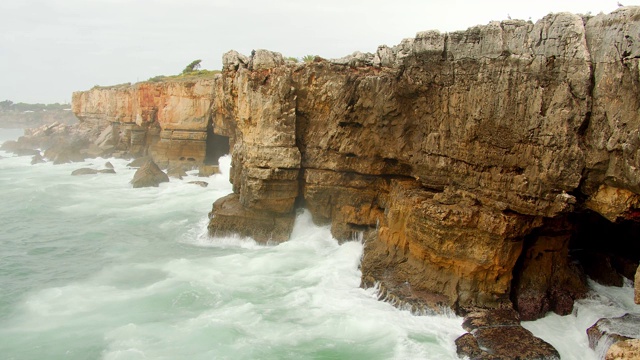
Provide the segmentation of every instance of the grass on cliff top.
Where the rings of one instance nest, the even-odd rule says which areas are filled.
[[[167,76],[163,75],[156,76],[148,79],[147,82],[159,82],[171,80],[173,81],[178,80],[178,81],[183,80],[194,80],[204,78],[212,77],[222,72],[219,70],[196,70],[193,71],[176,75],[171,75]]]

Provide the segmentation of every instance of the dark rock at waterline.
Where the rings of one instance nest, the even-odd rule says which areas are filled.
[[[110,162],[106,162],[104,166],[107,169],[114,169],[114,167],[112,163]]]
[[[599,348],[604,347],[608,348],[612,344],[621,341],[632,339],[640,339],[640,315],[636,314],[626,314],[622,316],[614,318],[603,318],[598,320],[594,325],[587,329],[587,333],[590,348],[594,350],[600,350]]]
[[[36,165],[34,164],[42,163],[46,162],[40,153],[39,151],[38,153],[33,156],[31,161],[31,165]]]
[[[207,187],[208,185],[208,183],[204,181],[190,181],[189,184],[193,184],[198,185],[202,187]]]
[[[169,182],[169,178],[158,166],[155,162],[149,160],[141,166],[139,168],[134,175],[134,178],[130,181],[134,188],[147,187],[158,187],[160,183],[165,182]]]
[[[114,169],[104,169],[100,170],[88,168],[82,168],[75,170],[70,174],[75,176],[78,175],[89,175],[102,173],[107,174],[114,174],[116,173]]]
[[[518,325],[506,325],[495,327],[483,327],[476,330],[472,333],[468,333],[456,339],[457,354],[461,357],[467,357],[471,359],[489,359],[496,360],[519,359],[523,360],[534,359],[560,359],[560,355],[556,349],[548,343],[541,339],[536,337],[529,331]]]
[[[146,164],[149,161],[153,161],[151,157],[145,156],[147,157],[142,157],[138,158],[127,164],[128,167],[137,168],[139,168]]]
[[[80,175],[88,175],[97,174],[98,172],[98,170],[89,168],[79,168],[81,169],[77,169],[72,172],[71,175],[77,176]]]
[[[461,357],[467,357],[471,359],[560,359],[559,354],[555,348],[541,339],[536,337],[530,332],[521,326],[518,313],[513,308],[486,309],[473,308],[461,310],[466,313],[462,327],[469,332],[456,339],[457,354]]]

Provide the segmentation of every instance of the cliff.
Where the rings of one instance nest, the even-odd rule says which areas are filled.
[[[363,230],[366,248],[362,262],[362,286],[380,285],[385,298],[417,309],[451,307],[461,312],[473,307],[496,308],[513,305],[524,319],[534,319],[550,311],[570,313],[574,300],[585,294],[584,272],[610,270],[613,281],[637,267],[640,212],[640,38],[640,8],[626,6],[611,14],[588,17],[564,13],[549,15],[536,23],[508,20],[453,33],[422,32],[394,47],[380,46],[375,54],[356,53],[338,60],[317,59],[309,64],[287,64],[280,54],[258,49],[250,58],[233,51],[225,54],[223,73],[210,78],[99,88],[73,94],[73,110],[83,123],[100,129],[108,140],[120,151],[136,155],[148,153],[160,163],[205,163],[223,151],[231,151],[234,193],[214,203],[209,228],[211,234],[239,233],[264,241],[285,241],[289,236],[297,207],[308,207],[317,223],[331,224],[333,236],[343,241]]]

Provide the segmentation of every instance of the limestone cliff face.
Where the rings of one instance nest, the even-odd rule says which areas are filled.
[[[282,241],[288,238],[297,206],[308,207],[317,222],[329,224],[336,239],[350,239],[355,231],[365,231],[365,252],[362,264],[363,286],[378,284],[389,299],[419,307],[496,307],[513,302],[523,318],[535,318],[548,311],[567,313],[585,290],[582,275],[568,254],[582,211],[594,211],[614,222],[640,220],[640,185],[640,68],[640,8],[623,8],[611,14],[587,18],[570,14],[552,14],[536,23],[508,20],[453,33],[425,32],[394,47],[381,46],[375,54],[356,53],[338,60],[317,59],[311,64],[286,64],[281,55],[260,49],[250,58],[234,52],[225,53],[223,75],[191,83],[169,82],[92,90],[74,94],[74,112],[85,122],[145,130],[150,153],[172,159],[189,156],[199,161],[206,152],[206,140],[215,134],[231,138],[233,194],[214,203],[209,229],[212,234],[238,233],[262,240]],[[160,132],[159,140],[148,141],[153,128]],[[184,150],[203,145],[203,151]]]
[[[169,161],[199,164],[205,161],[207,132],[211,115],[213,78],[206,79],[180,80],[154,83],[148,82],[131,85],[121,85],[110,87],[97,87],[88,91],[74,93],[72,101],[73,111],[80,120],[86,125],[113,132],[110,136],[116,149],[126,151],[135,156],[148,152],[153,155],[156,161],[166,166]]]

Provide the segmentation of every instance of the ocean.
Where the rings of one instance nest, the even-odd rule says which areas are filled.
[[[17,157],[0,150],[0,359],[407,359],[457,359],[454,340],[464,333],[461,318],[451,314],[416,316],[377,300],[376,289],[361,289],[359,265],[364,246],[357,240],[339,245],[331,236],[329,228],[314,225],[308,212],[300,210],[290,242],[262,246],[251,239],[235,237],[209,238],[206,228],[212,202],[232,191],[228,179],[230,156],[220,158],[222,174],[200,179],[194,171],[182,180],[174,179],[155,188],[133,189],[129,183],[135,171],[122,159],[90,159],[83,163],[56,165],[49,163],[30,165],[31,157]],[[640,312],[640,307],[633,304],[633,287],[609,288],[593,284],[592,296],[577,303],[573,316],[552,315],[523,325],[556,347],[564,359],[597,359],[597,354],[588,348],[584,331],[600,317],[621,315],[630,311]],[[71,176],[71,171],[83,167],[103,168],[107,160],[113,164],[117,174]],[[0,129],[0,142],[19,137],[22,131]],[[188,182],[208,181],[206,189]]]

